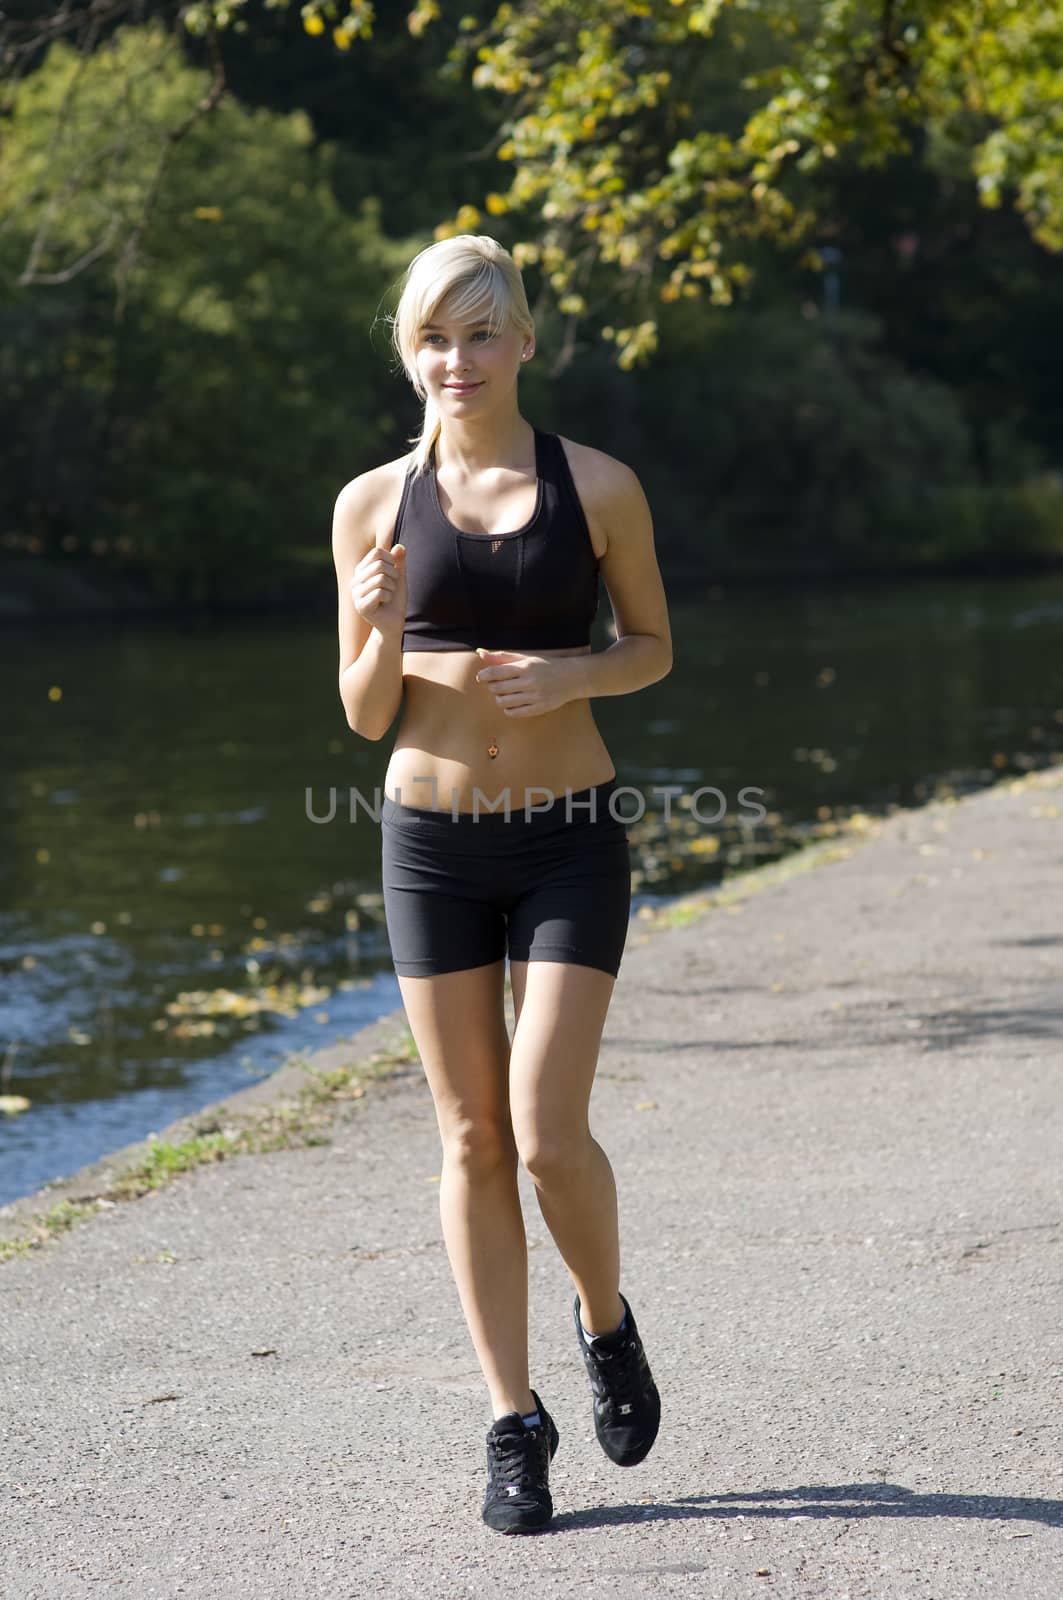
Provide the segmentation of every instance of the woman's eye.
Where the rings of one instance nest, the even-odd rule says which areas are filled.
[[[479,330],[474,337],[487,339],[492,336],[488,330]],[[442,337],[437,334],[430,334],[425,336],[426,342],[430,343],[436,338]]]

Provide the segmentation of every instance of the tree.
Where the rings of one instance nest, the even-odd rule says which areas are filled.
[[[728,305],[752,282],[751,248],[765,237],[816,268],[817,199],[825,175],[841,154],[873,168],[910,149],[914,131],[925,130],[929,160],[974,182],[983,205],[1016,204],[1038,244],[1056,252],[1063,242],[1063,0],[1018,7],[1012,0],[984,0],[976,9],[956,0],[592,0],[503,0],[490,17],[460,17],[444,71],[469,74],[473,88],[502,96],[494,151],[511,180],[474,196],[435,229],[438,236],[479,228],[492,217],[510,215],[520,237],[511,246],[519,262],[537,264],[568,323],[567,351],[581,320],[617,301],[618,316],[601,327],[623,368],[646,361],[656,347],[660,306],[684,297]],[[223,96],[225,29],[251,26],[249,0],[203,0],[177,7],[159,0],[62,0],[60,6],[0,30],[0,48],[10,77],[38,57],[42,39],[72,32],[88,52],[120,17],[156,15],[193,31],[208,43],[215,66],[215,87],[194,114],[211,113]],[[373,49],[374,8],[369,0],[308,0],[300,7],[304,28],[334,50]],[[438,0],[419,0],[406,21],[413,38],[442,23]]]
[[[317,147],[306,115],[247,111],[228,97],[208,119],[195,120],[173,151],[128,272],[120,321],[110,316],[104,260],[86,263],[56,296],[14,282],[11,264],[33,250],[41,274],[56,277],[64,262],[83,261],[107,220],[140,221],[139,200],[158,167],[158,142],[201,101],[208,77],[184,63],[171,35],[154,27],[121,29],[87,60],[64,42],[53,45],[42,68],[20,84],[0,172],[0,193],[22,225],[0,238],[0,429],[10,441],[0,493],[0,521],[54,548],[101,539],[151,575],[159,588],[202,602],[226,590],[248,600],[265,594],[298,545],[320,545],[337,486],[393,445],[396,419],[381,406],[381,363],[366,335],[380,309],[382,287],[400,275],[411,244],[383,237],[374,199],[354,218],[337,206],[330,179],[335,151]],[[34,228],[36,207],[48,212],[47,229]]]

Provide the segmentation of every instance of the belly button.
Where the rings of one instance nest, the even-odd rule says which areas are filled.
[[[487,748],[488,755],[492,758],[496,757],[499,752],[499,748],[496,741],[492,735],[491,741]]]

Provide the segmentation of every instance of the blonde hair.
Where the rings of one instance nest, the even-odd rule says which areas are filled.
[[[421,433],[409,440],[413,447],[410,453],[417,475],[425,470],[440,429],[440,413],[420,380],[415,362],[419,331],[450,295],[454,318],[469,321],[482,318],[494,336],[511,323],[524,335],[533,337],[535,330],[520,271],[509,252],[494,238],[484,235],[463,234],[438,241],[415,256],[405,271],[402,290],[394,316],[386,319],[390,323],[393,347],[410,381],[425,406]]]

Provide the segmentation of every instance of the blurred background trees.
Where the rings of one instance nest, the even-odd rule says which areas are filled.
[[[990,570],[1063,558],[1060,432],[1063,374],[1053,356],[1062,323],[1061,18],[1056,0],[1033,13],[989,0],[974,18],[962,6],[698,0],[516,5],[444,22],[434,5],[157,5],[145,0],[26,5],[0,26],[5,75],[0,136],[0,536],[9,557],[134,575],[153,597],[200,603],[331,597],[329,522],[334,493],[355,472],[402,452],[419,419],[415,398],[392,358],[383,319],[407,260],[433,238],[460,231],[493,233],[520,260],[539,327],[539,359],[521,375],[524,410],[539,422],[631,461],[648,487],[664,569],[691,579],[902,570]]]

